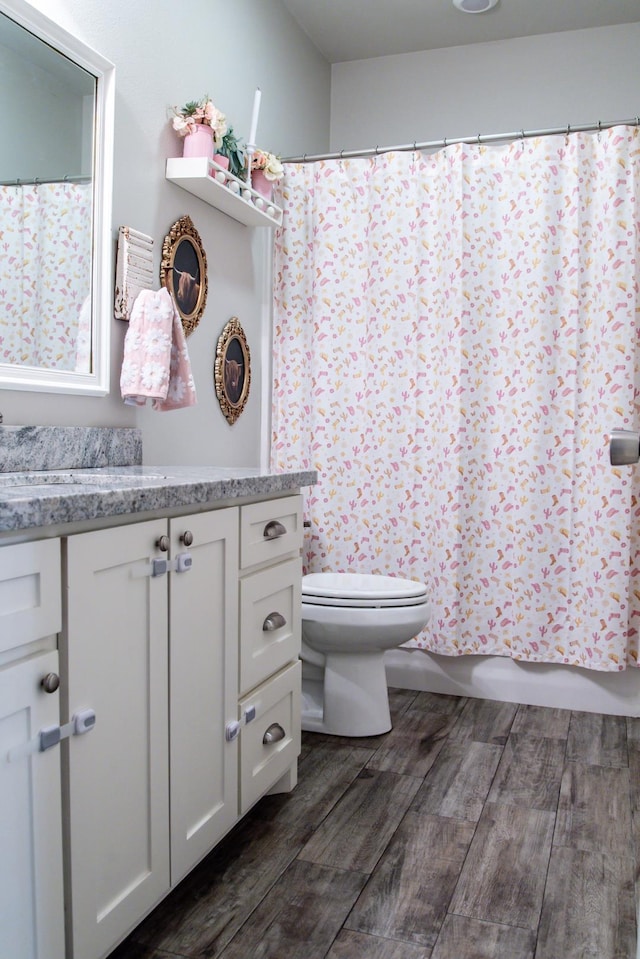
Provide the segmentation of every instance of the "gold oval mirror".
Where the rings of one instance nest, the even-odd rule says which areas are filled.
[[[230,424],[234,424],[243,411],[249,395],[251,375],[250,366],[250,352],[243,329],[237,317],[232,317],[230,321],[226,324],[218,341],[214,367],[214,377],[216,393],[223,413]]]
[[[184,216],[174,223],[163,242],[160,275],[161,284],[169,290],[181,319],[185,335],[189,336],[197,326],[204,311],[207,295],[207,261],[200,237],[190,217]]]

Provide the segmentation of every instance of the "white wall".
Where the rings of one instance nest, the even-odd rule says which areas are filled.
[[[335,64],[332,69],[331,150],[368,148],[457,137],[555,127],[635,117],[640,111],[640,23],[576,31]]]
[[[201,236],[208,261],[209,292],[204,318],[188,341],[199,401],[196,408],[168,413],[135,410],[122,404],[118,387],[125,324],[112,319],[112,390],[107,398],[87,398],[1,389],[0,408],[5,423],[55,425],[136,425],[142,427],[145,459],[148,463],[195,463],[221,465],[257,465],[261,441],[261,357],[265,302],[264,266],[270,230],[245,228],[164,179],[165,157],[181,154],[181,144],[167,121],[167,107],[209,94],[243,137],[248,135],[255,87],[263,89],[257,143],[281,155],[329,147],[330,68],[278,0],[153,0],[32,0],[32,4],[114,62],[116,69],[116,114],[114,176],[113,241],[119,225],[129,225],[155,237],[155,268],[159,269],[162,240],[175,220],[188,213]],[[247,408],[233,428],[224,420],[215,396],[213,370],[216,342],[225,324],[233,314],[239,317],[247,335],[252,356],[252,386]]]

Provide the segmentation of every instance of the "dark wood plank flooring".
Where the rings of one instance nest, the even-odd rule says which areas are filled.
[[[635,959],[638,844],[640,837],[640,720],[393,689],[390,693],[394,729],[384,736],[368,739],[344,739],[304,733],[298,786],[292,795],[265,797],[225,839],[120,946],[109,959],[447,959]]]

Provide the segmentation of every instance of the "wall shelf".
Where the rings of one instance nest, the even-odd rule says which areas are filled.
[[[166,162],[166,178],[232,218],[248,226],[265,226],[276,228],[282,224],[283,210],[272,202],[265,200],[262,195],[206,157],[186,158],[168,158]]]

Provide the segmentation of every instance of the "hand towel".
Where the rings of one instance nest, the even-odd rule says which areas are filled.
[[[165,287],[158,291],[142,290],[134,302],[125,339],[123,362],[120,381],[121,393],[126,404],[142,406],[151,398],[153,409],[165,411],[191,406],[196,403],[196,394],[181,320],[170,294]]]

